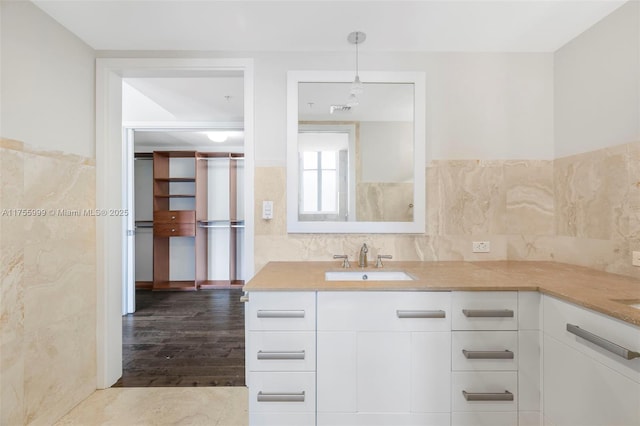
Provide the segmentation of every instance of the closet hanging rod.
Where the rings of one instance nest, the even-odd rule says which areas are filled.
[[[198,157],[197,160],[203,160],[207,161],[212,160],[229,159],[238,160],[244,160],[244,157],[223,156],[217,156],[219,157]]]

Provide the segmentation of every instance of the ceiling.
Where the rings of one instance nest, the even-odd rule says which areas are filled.
[[[626,2],[619,0],[538,0],[464,1],[458,0],[382,1],[345,0],[341,1],[295,0],[284,1],[148,0],[144,1],[88,0],[73,1],[35,0],[35,4],[96,50],[191,50],[236,51],[341,51],[353,49],[345,38],[352,30],[367,32],[367,39],[361,51],[481,52],[553,52]]]

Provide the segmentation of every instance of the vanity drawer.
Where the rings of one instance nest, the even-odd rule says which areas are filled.
[[[485,371],[481,372],[452,372],[452,411],[472,411],[495,412],[513,411],[517,412],[518,403],[517,402],[517,372],[505,371],[496,371],[488,372]]]
[[[365,292],[318,292],[318,330],[329,331],[450,331],[450,292]]]
[[[544,295],[543,302],[543,333],[575,349],[640,384],[640,357],[628,360],[623,357],[625,349],[636,352],[640,352],[640,328],[605,315]],[[605,343],[598,339],[604,339],[614,345],[609,348],[621,354],[619,355],[592,342],[597,341]],[[572,331],[568,331],[568,326]]]
[[[518,330],[518,292],[481,291],[481,292],[453,292],[452,297],[452,330]]]
[[[190,236],[192,237],[195,236],[195,224],[162,224],[154,223],[154,236],[167,237]]]
[[[518,426],[518,412],[452,412],[451,425],[454,426]]]
[[[290,331],[315,331],[316,325],[315,292],[250,292],[246,314],[247,330]]]
[[[195,224],[195,211],[191,210],[162,210],[154,212],[154,217],[153,219],[155,223],[190,223]]]
[[[246,360],[249,371],[315,371],[316,359],[316,338],[314,332],[275,332],[253,331],[248,333],[248,345],[246,349]]]
[[[249,410],[253,412],[308,412],[315,413],[315,387],[315,372],[253,372],[249,389]]]
[[[518,335],[516,331],[454,331],[452,334],[452,370],[468,371],[470,370],[515,371],[518,369]]]

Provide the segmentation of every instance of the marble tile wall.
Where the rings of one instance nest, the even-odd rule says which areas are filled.
[[[631,266],[631,251],[640,249],[640,142],[634,142],[582,154],[556,159],[554,163],[554,178],[556,213],[555,218],[557,233],[554,256],[557,261],[581,265],[611,272],[640,278],[640,268]]]
[[[256,213],[263,200],[274,200],[274,220],[266,221],[256,214],[255,255],[256,271],[270,260],[329,260],[333,254],[344,253],[355,259],[362,243],[366,241],[371,248],[371,257],[379,254],[392,254],[396,260],[549,260],[582,265],[615,273],[640,277],[640,268],[630,267],[630,250],[640,250],[640,142],[555,160],[433,161],[427,168],[427,232],[421,235],[353,234],[286,234],[286,194],[285,167],[256,168],[255,185]],[[471,241],[490,240],[491,252],[487,254],[471,253]]]
[[[96,389],[96,263],[95,218],[83,209],[95,209],[95,160],[72,155],[36,150],[21,142],[3,139],[0,144],[0,274],[2,285],[0,289],[0,387],[1,391],[0,424],[51,424]]]
[[[404,222],[413,220],[413,183],[380,183],[362,182],[357,184],[356,193],[356,209],[358,221],[393,221]]]

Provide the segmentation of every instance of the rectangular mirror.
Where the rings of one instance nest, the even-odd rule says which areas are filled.
[[[288,75],[287,229],[292,233],[423,233],[425,228],[425,118],[424,77],[423,73],[388,72],[360,73],[363,83],[361,92],[351,98],[353,73],[342,72],[290,71]]]

